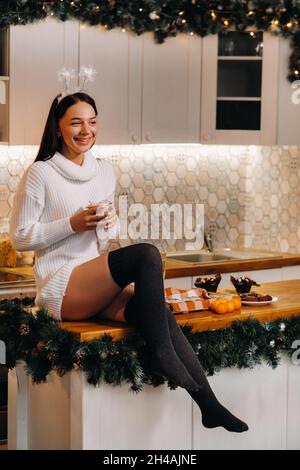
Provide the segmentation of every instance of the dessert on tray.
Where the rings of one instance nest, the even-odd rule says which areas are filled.
[[[261,286],[257,282],[246,276],[244,276],[237,278],[231,275],[230,277],[231,281],[235,288],[238,293],[249,293],[253,285],[257,286]]]
[[[219,273],[214,275],[205,277],[198,277],[195,281],[194,283],[195,287],[199,287],[204,289],[208,291],[209,292],[216,292],[219,284],[222,278],[221,273],[220,275]]]
[[[249,293],[241,294],[240,297],[242,301],[251,302],[261,302],[272,301],[273,297],[271,295],[267,294],[261,294],[253,292],[254,293]]]

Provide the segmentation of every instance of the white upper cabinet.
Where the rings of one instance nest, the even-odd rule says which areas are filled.
[[[278,104],[278,145],[300,145],[300,97],[299,88],[300,82],[293,84],[297,87],[292,89],[292,85],[287,79],[290,55],[292,54],[290,43],[287,39],[279,38],[279,55]],[[294,94],[294,100],[292,99]]]
[[[149,33],[143,35],[143,97],[142,120],[142,143],[199,142],[200,130],[200,97],[201,65],[201,38],[182,34],[174,38],[170,38],[163,44],[154,43],[153,35]]]
[[[202,73],[201,126],[201,142],[216,144],[252,144],[269,145],[276,144],[277,138],[277,106],[278,84],[278,55],[279,41],[277,37],[267,33],[249,31],[243,32],[232,31],[224,35],[211,35],[203,38]]]
[[[22,26],[11,26],[9,42],[0,34],[4,58],[0,78],[0,141],[12,144],[39,144],[52,100],[62,89],[62,83],[58,82],[57,73],[63,66],[79,71],[82,65],[93,65],[97,72],[95,81],[86,85],[86,91],[95,99],[99,114],[99,125],[98,144],[181,143],[283,145],[300,145],[300,104],[292,104],[293,89],[287,79],[290,50],[289,41],[267,33],[230,31],[225,35],[210,35],[202,39],[195,35],[178,34],[176,38],[169,38],[162,44],[155,43],[152,32],[140,36],[117,29],[106,31],[101,27],[85,26],[76,21],[63,22],[49,18],[48,20]]]
[[[43,131],[52,100],[61,90],[62,84],[58,82],[57,72],[64,66],[78,70],[78,35],[79,23],[70,21],[64,22],[53,19],[26,25],[10,26],[10,110],[9,114],[10,144],[39,144],[41,140]]]
[[[119,28],[108,31],[94,27],[80,27],[79,66],[92,64],[97,72],[95,81],[87,85],[87,91],[95,99],[98,110],[99,133],[97,140],[97,144],[129,144],[140,143],[141,135],[141,89],[142,85],[141,74],[141,60],[142,38],[128,33],[123,33]]]
[[[98,143],[107,144],[155,143],[162,142],[199,142],[201,39],[181,35],[160,45],[154,43],[153,34],[144,34],[141,38],[129,33],[123,33],[118,29],[106,32],[98,28],[86,27],[80,29],[80,65],[93,64],[98,72],[95,82],[88,85],[88,90],[95,99],[99,109],[100,130]]]

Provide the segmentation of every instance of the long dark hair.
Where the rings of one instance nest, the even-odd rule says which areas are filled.
[[[50,159],[54,155],[56,151],[60,151],[62,146],[62,138],[58,136],[59,121],[65,114],[69,107],[81,101],[90,104],[93,108],[96,115],[98,114],[95,102],[90,96],[82,92],[78,92],[66,96],[60,100],[61,95],[57,95],[53,101],[49,112],[42,138],[38,153],[35,161],[44,161]]]

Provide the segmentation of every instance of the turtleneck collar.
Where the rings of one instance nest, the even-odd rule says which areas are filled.
[[[64,157],[61,153],[57,152],[53,155],[53,157],[45,162],[51,165],[52,167],[66,178],[71,180],[82,181],[88,181],[92,179],[97,173],[98,166],[95,158],[91,151],[89,151],[84,154],[84,160],[81,166]]]

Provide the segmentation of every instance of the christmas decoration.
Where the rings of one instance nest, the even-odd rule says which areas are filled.
[[[285,323],[282,322],[280,325],[280,330],[283,331],[285,330]]]
[[[61,93],[61,98],[65,97],[66,95],[84,91],[84,87],[86,82],[90,82],[94,81],[95,76],[97,72],[91,64],[90,66],[81,66],[79,74],[75,74],[75,70],[64,67],[58,72],[58,81],[63,82],[63,89]]]
[[[210,0],[166,0],[162,3],[158,0],[129,1],[117,0],[64,0],[44,1],[21,0],[15,1],[1,2],[0,15],[0,27],[18,24],[25,24],[53,17],[63,21],[75,19],[84,24],[103,26],[103,31],[119,27],[123,32],[131,31],[139,35],[148,32],[153,32],[155,38],[158,43],[162,43],[168,37],[183,33],[192,35],[196,34],[203,37],[209,34],[222,33],[226,34],[229,28],[241,31],[251,28],[283,36],[291,41],[293,51],[290,60],[288,78],[291,82],[300,77],[300,5],[298,0],[271,0],[267,1],[251,0],[226,0],[222,1]]]
[[[151,354],[145,341],[137,331],[126,338],[114,341],[110,335],[105,334],[101,339],[82,343],[75,339],[71,333],[60,328],[58,322],[52,318],[42,309],[33,314],[29,310],[29,305],[33,306],[33,299],[26,298],[0,301],[0,338],[6,345],[6,366],[12,369],[19,360],[25,361],[27,371],[34,382],[38,383],[46,381],[48,374],[53,371],[62,376],[72,369],[84,371],[90,384],[96,385],[103,381],[112,385],[131,384],[130,389],[136,393],[142,390],[144,383],[156,387],[164,383],[166,378],[150,373],[149,366]],[[234,322],[230,327],[214,331],[194,332],[187,322],[182,329],[208,375],[212,375],[225,367],[251,368],[264,362],[274,368],[279,364],[281,355],[285,354],[291,357],[294,352],[293,342],[300,337],[300,315],[287,319],[279,319],[272,322],[264,323],[251,319]],[[169,389],[175,389],[177,385],[168,380]]]

